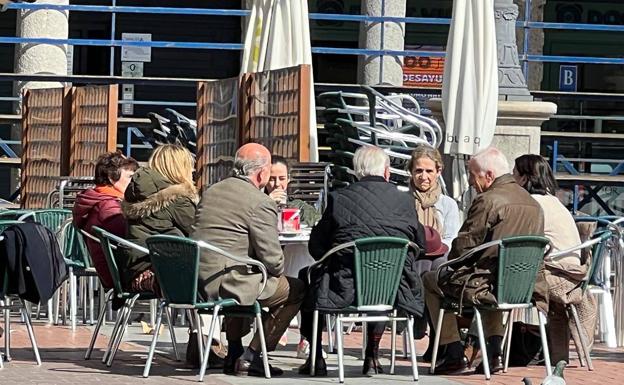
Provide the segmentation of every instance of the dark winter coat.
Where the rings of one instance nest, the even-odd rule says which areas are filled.
[[[4,272],[8,270],[8,283],[7,294],[17,294],[21,298],[33,303],[45,302],[51,299],[56,290],[67,277],[67,268],[56,237],[54,233],[43,225],[36,223],[19,223],[6,228],[2,234],[4,238],[0,245],[0,290],[4,282]]]
[[[407,239],[424,248],[424,231],[418,220],[413,198],[409,194],[399,191],[395,185],[387,182],[381,177],[371,176],[363,178],[359,181],[343,189],[331,193],[328,197],[328,205],[320,221],[312,230],[309,245],[310,254],[316,259],[320,259],[332,247],[361,238],[375,236],[391,236]],[[355,298],[353,254],[352,250],[346,250],[329,258],[324,268],[316,271],[312,278],[311,287],[315,294],[315,306],[319,308],[342,308],[354,304]],[[424,303],[421,280],[414,263],[419,256],[409,253],[406,260],[397,298],[397,306],[415,316],[422,316]]]
[[[148,168],[142,168],[133,175],[132,180],[125,192],[125,198],[121,205],[128,224],[128,234],[127,239],[142,246],[146,246],[146,240],[149,236],[162,234],[186,237],[190,234],[194,223],[198,200],[198,195],[191,187],[181,184],[173,184],[156,171]],[[133,250],[124,251],[126,261],[118,261],[123,284],[127,285],[139,274],[152,267],[149,256]]]
[[[73,216],[73,222],[76,228],[86,231],[90,233],[93,226],[101,228],[115,235],[125,238],[127,234],[127,223],[121,208],[121,199],[110,195],[99,193],[92,189],[88,189],[77,196],[72,212]],[[86,237],[85,241],[94,266],[104,288],[113,288],[113,281],[105,258],[100,243]]]

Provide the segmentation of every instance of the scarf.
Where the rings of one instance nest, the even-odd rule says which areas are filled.
[[[424,225],[429,226],[436,230],[441,236],[443,233],[443,224],[438,216],[435,204],[439,199],[442,192],[440,184],[437,184],[424,193],[411,186],[411,190],[415,200],[416,211],[417,211],[419,221]]]
[[[123,200],[125,194],[121,192],[116,189],[112,186],[107,185],[103,185],[101,186],[96,186],[94,189],[95,192],[102,194],[115,197],[120,199]]]

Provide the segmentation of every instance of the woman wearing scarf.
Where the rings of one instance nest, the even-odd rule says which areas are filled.
[[[459,212],[456,202],[451,198],[443,194],[438,180],[443,168],[441,156],[437,149],[427,145],[420,145],[415,148],[411,155],[407,170],[411,173],[410,190],[414,197],[419,220],[425,226],[431,227],[441,235],[442,242],[450,248],[452,241],[457,235],[460,227]],[[417,269],[420,274],[437,269],[446,260],[447,254],[431,260],[422,259],[417,262]]]
[[[73,209],[73,223],[79,229],[84,230],[90,233],[93,226],[97,226],[118,236],[125,237],[127,232],[127,222],[122,213],[121,204],[126,189],[138,165],[137,161],[132,158],[127,158],[118,152],[110,152],[101,155],[97,161],[94,178],[95,188],[86,190],[77,196]],[[113,282],[101,246],[96,242],[87,238],[85,242],[97,273],[105,289],[112,288]]]

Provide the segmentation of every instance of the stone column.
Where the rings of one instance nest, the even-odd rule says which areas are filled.
[[[358,56],[358,83],[370,85],[386,84],[396,86],[403,86],[402,56]],[[385,22],[369,22],[360,24],[359,47],[365,49],[375,49],[396,50],[400,51],[404,49],[405,27],[404,23]],[[362,14],[370,16],[385,16],[406,17],[406,0],[362,0]]]
[[[26,75],[31,74],[42,74],[67,75],[68,68],[67,63],[67,45],[37,44],[28,43],[15,45],[15,60],[14,73]],[[68,18],[68,11],[47,10],[17,10],[16,36],[26,38],[40,38],[67,39],[69,31]],[[24,88],[50,88],[63,87],[65,83],[50,81],[17,81],[14,85],[14,96],[20,96]],[[11,173],[11,191],[15,190],[19,183],[18,169]],[[46,3],[58,5],[68,5],[70,0],[40,0],[36,3]],[[18,141],[21,137],[21,126],[14,126],[11,133],[12,138]],[[16,114],[21,114],[21,102],[15,105]]]
[[[46,74],[67,75],[67,45],[37,44],[21,44],[16,46],[15,55],[15,74]],[[34,11],[28,10],[17,10],[16,36],[26,38],[42,38],[67,39],[69,30],[68,21],[68,12],[42,9]],[[19,95],[23,88],[40,88],[61,87],[65,84],[58,82],[15,82],[15,94]],[[46,3],[58,5],[68,5],[70,0],[44,0],[37,3]]]
[[[526,82],[519,63],[518,50],[516,42],[515,24],[518,17],[518,6],[513,3],[513,0],[494,0],[497,46],[498,56],[499,98],[502,100],[533,100],[528,90]]]

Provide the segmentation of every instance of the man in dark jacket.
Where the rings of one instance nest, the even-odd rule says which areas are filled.
[[[543,235],[543,214],[539,205],[524,188],[518,185],[509,173],[510,169],[504,154],[494,147],[489,147],[473,156],[469,162],[470,183],[478,193],[469,210],[466,219],[452,245],[448,259],[453,260],[477,246],[495,240],[518,235]],[[448,298],[463,299],[463,303],[480,304],[495,304],[496,300],[491,290],[474,291],[475,287],[496,287],[497,249],[493,247],[465,261],[453,266],[453,270],[441,272],[440,281],[436,281],[437,272],[428,272],[423,277],[426,302],[433,325],[437,325],[442,292]],[[445,358],[435,369],[435,374],[445,374],[461,372],[466,369],[467,364],[460,341],[455,315],[448,314],[444,317],[440,335],[440,351],[446,351]],[[490,357],[490,369],[492,373],[502,370],[501,344],[504,331],[501,312],[482,312],[485,333],[488,338],[488,353]],[[473,277],[478,270],[479,274]]]
[[[408,239],[424,249],[424,230],[417,217],[414,201],[409,194],[399,191],[396,186],[388,182],[390,175],[390,160],[383,150],[377,147],[364,147],[357,150],[354,156],[354,168],[359,181],[345,188],[332,193],[328,196],[328,205],[319,223],[313,228],[309,244],[309,252],[315,259],[319,259],[332,248],[340,244],[371,236],[390,236]],[[352,304],[355,298],[353,251],[348,249],[329,259],[326,266],[320,274],[313,274],[309,296],[305,306],[309,310],[316,307],[325,308],[343,308]],[[397,306],[404,311],[418,317],[422,316],[424,304],[420,277],[413,267],[417,255],[410,253],[407,258],[397,298]],[[377,357],[378,344],[384,329],[384,323],[372,323],[368,325],[369,335],[363,372],[367,373],[369,368],[381,373]],[[320,341],[318,344],[315,371],[317,375],[326,373],[326,366],[321,354]],[[303,316],[302,334],[311,342],[311,316]],[[299,370],[303,374],[310,372],[310,359]]]

